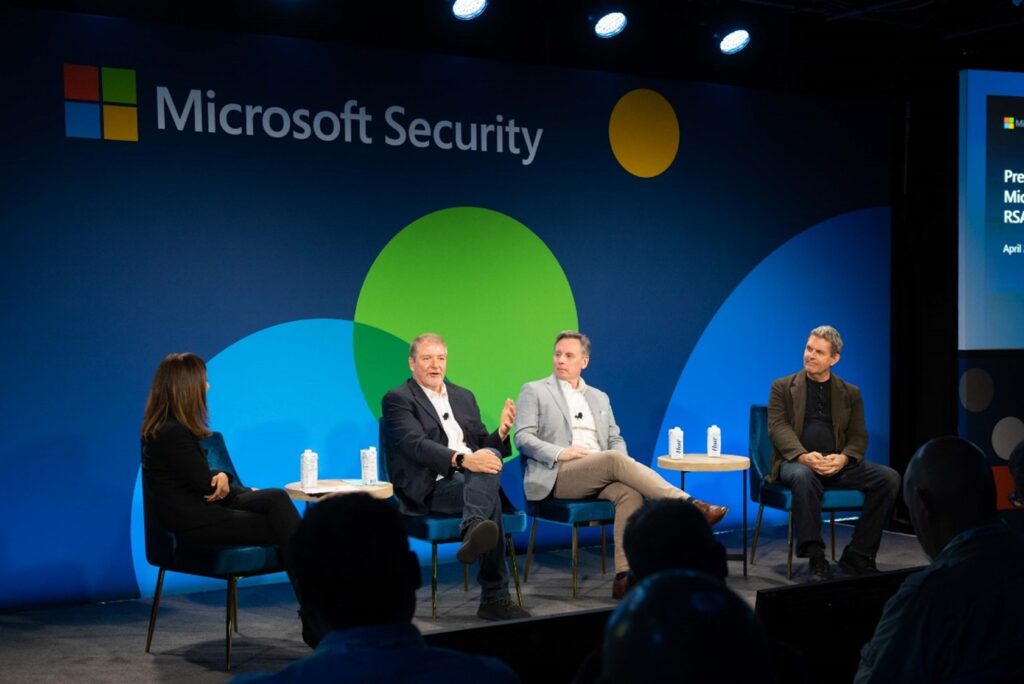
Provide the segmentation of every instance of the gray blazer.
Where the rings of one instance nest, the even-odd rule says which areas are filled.
[[[542,500],[552,492],[559,470],[557,456],[560,450],[572,444],[571,419],[567,403],[556,377],[552,376],[525,384],[521,389],[516,408],[514,443],[526,461],[524,481],[524,489],[527,500]],[[584,394],[594,416],[599,444],[603,450],[617,450],[628,454],[626,444],[615,421],[608,396],[603,392],[587,384]]]

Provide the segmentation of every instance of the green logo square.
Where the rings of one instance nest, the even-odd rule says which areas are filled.
[[[136,71],[132,69],[101,67],[102,99],[105,102],[136,105]]]

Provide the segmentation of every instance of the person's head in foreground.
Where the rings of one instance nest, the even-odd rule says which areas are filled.
[[[995,521],[997,515],[994,480],[991,467],[980,449],[972,443],[957,437],[942,437],[928,441],[916,451],[907,467],[904,479],[904,496],[915,532],[925,553],[933,559],[956,536],[966,530]]]
[[[422,584],[417,556],[410,549],[402,518],[398,512],[385,502],[363,494],[347,494],[328,498],[310,508],[296,530],[292,545],[295,572],[301,592],[301,601],[304,614],[333,630],[364,625],[409,622],[415,613],[416,589]]]
[[[602,681],[612,684],[666,682],[762,682],[769,669],[769,654],[763,628],[749,606],[718,579],[691,570],[670,570],[649,576],[632,589],[610,618],[606,627],[602,653]]]
[[[689,502],[679,499],[648,500],[629,520],[624,532],[623,546],[631,569],[637,581],[660,571],[676,569],[687,569],[701,572],[724,581],[728,573],[725,547],[715,539],[711,527],[702,512]]]

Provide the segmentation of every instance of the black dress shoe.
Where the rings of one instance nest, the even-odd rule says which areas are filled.
[[[456,559],[465,564],[474,564],[480,556],[494,548],[497,544],[499,537],[499,530],[497,524],[490,520],[482,520],[471,523],[463,534],[463,542],[456,554]]]
[[[481,604],[478,609],[477,616],[482,619],[486,620],[495,621],[530,618],[531,614],[527,611],[508,598],[497,601]]]
[[[838,564],[845,573],[858,576],[863,575],[875,574],[879,572],[874,559],[846,548],[840,558]]]
[[[820,581],[827,580],[832,578],[832,571],[829,563],[824,556],[815,555],[810,557],[809,562],[809,574],[812,581]]]

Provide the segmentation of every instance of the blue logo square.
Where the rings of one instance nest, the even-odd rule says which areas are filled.
[[[101,138],[100,111],[100,105],[78,102],[65,102],[65,128],[67,137],[92,138],[97,139]]]

